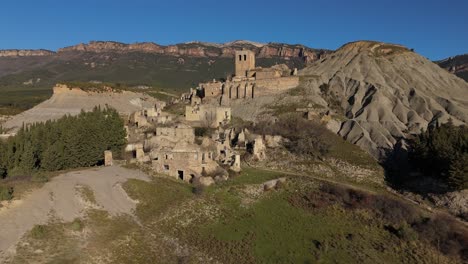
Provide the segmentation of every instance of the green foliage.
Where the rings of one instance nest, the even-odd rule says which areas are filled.
[[[290,140],[285,145],[290,152],[300,155],[304,155],[314,157],[320,157],[325,155],[329,152],[330,144],[325,139],[328,132],[326,128],[319,123],[307,120],[295,114],[288,114],[280,117],[278,121],[272,124],[261,122],[253,128],[254,132],[266,135],[280,135]]]
[[[105,92],[111,90],[118,93],[124,91],[122,90],[127,90],[130,88],[127,85],[119,83],[101,82],[86,82],[74,81],[72,82],[61,82],[61,84],[63,84],[70,88],[79,88],[85,91],[92,92]]]
[[[467,188],[468,184],[468,128],[465,126],[456,127],[450,122],[445,124],[431,128],[417,136],[412,145],[413,149],[410,155],[410,159],[415,167],[422,172],[427,175],[435,176],[448,183],[452,189],[460,190]]]
[[[71,229],[74,231],[80,231],[84,228],[84,224],[83,221],[82,221],[78,218],[76,218],[71,224]]]
[[[45,237],[46,235],[46,226],[42,225],[35,225],[32,229],[30,233],[32,237],[32,238],[37,239],[41,239]]]
[[[200,137],[211,136],[211,132],[212,134],[214,130],[208,127],[195,127],[195,136]]]
[[[5,186],[0,185],[0,201],[5,200],[11,200],[13,197],[13,193],[14,191],[13,187]]]
[[[20,129],[16,136],[9,138],[6,142],[0,143],[0,176],[23,176],[39,171],[55,171],[69,168],[86,167],[102,164],[104,151],[109,149],[118,154],[125,143],[126,132],[123,127],[123,121],[114,109],[104,109],[96,108],[90,112],[83,112],[76,117],[67,116],[55,121],[49,121],[45,123],[36,124]]]
[[[468,187],[468,153],[463,153],[463,155],[459,158],[453,161],[450,166],[449,172],[449,176],[448,181],[449,185],[459,189],[467,189]]]

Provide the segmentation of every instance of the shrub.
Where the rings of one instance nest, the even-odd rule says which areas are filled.
[[[38,172],[40,173],[34,173],[32,177],[31,176],[31,181],[35,182],[39,182],[43,183],[48,181],[48,179],[47,175],[43,172]]]
[[[0,201],[7,200],[11,200],[13,197],[14,190],[13,187],[5,186],[0,186]]]
[[[397,200],[393,198],[388,197],[384,195],[379,195],[374,197],[375,198],[370,209],[373,209],[377,211],[381,217],[383,219],[387,222],[392,224],[397,225],[404,223],[411,223],[420,219],[420,214],[418,210],[413,206],[405,202]]]
[[[196,127],[194,130],[195,135],[196,137],[200,137],[211,136],[211,134],[213,131],[214,130],[208,127]]]
[[[460,256],[464,261],[468,261],[468,232],[466,232],[466,228],[454,220],[446,216],[440,215],[436,215],[435,217],[422,219],[423,220],[413,224],[413,229],[417,231],[420,238],[429,242],[435,247],[443,253],[447,255],[455,255]]]
[[[84,224],[80,219],[76,218],[71,224],[71,229],[74,231],[80,231],[84,228]]]
[[[32,228],[31,233],[31,237],[35,239],[41,239],[45,237],[46,233],[46,227],[43,225],[36,225]]]
[[[337,203],[348,209],[366,209],[376,214],[384,222],[386,230],[401,239],[407,241],[422,240],[429,243],[444,254],[450,256],[460,257],[464,262],[468,261],[468,233],[465,226],[448,216],[440,215],[435,215],[425,219],[418,208],[404,201],[400,201],[394,198],[383,195],[375,195],[333,184],[323,184],[318,192],[316,191],[304,194],[302,193],[294,193],[288,200],[293,206],[297,206],[307,209],[312,209],[326,207]]]
[[[284,145],[290,152],[295,154],[316,157],[324,156],[328,153],[331,146],[327,141],[326,137],[329,132],[324,126],[317,122],[307,120],[296,114],[288,114],[281,117],[275,123],[260,122],[255,126],[250,128],[256,133],[266,135],[279,135],[290,140]]]
[[[192,193],[196,195],[202,195],[204,193],[205,187],[200,182],[199,178],[194,178],[192,182],[193,186],[192,189]]]
[[[320,197],[321,201],[319,204],[329,204],[337,202],[341,204],[346,208],[351,209],[368,209],[374,212],[386,223],[396,226],[406,223],[412,223],[421,219],[418,209],[407,203],[384,195],[375,195],[338,185],[328,184],[323,184],[320,188],[321,192],[328,195],[323,195]]]

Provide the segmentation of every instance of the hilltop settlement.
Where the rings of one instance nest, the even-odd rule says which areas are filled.
[[[285,65],[276,65],[269,68],[255,67],[255,54],[248,50],[240,50],[235,52],[235,74],[222,81],[215,80],[202,83],[181,96],[180,100],[174,100],[171,104],[185,104],[184,117],[176,116],[164,111],[166,103],[159,103],[135,112],[130,115],[126,127],[128,144],[125,148],[131,163],[147,164],[156,172],[166,174],[187,182],[198,182],[204,185],[210,185],[218,181],[227,180],[231,171],[238,174],[241,170],[241,154],[245,152],[251,153],[255,159],[262,160],[265,156],[265,136],[252,133],[247,129],[237,130],[229,126],[232,118],[230,104],[234,100],[249,100],[266,95],[273,95],[278,94],[298,86],[299,80],[296,69],[290,69]],[[196,135],[203,131],[203,138],[196,141]],[[281,139],[268,136],[268,142]]]

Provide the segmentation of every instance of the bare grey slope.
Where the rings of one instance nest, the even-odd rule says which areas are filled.
[[[90,93],[76,89],[70,90],[66,88],[58,89],[55,87],[53,96],[49,99],[30,109],[14,117],[3,124],[4,128],[9,129],[13,132],[17,130],[24,124],[28,124],[57,119],[67,115],[78,115],[82,110],[87,111],[91,110],[96,106],[102,107],[109,106],[116,109],[120,114],[127,115],[142,109],[142,107],[154,106],[158,101],[154,98],[143,94],[126,91],[118,93],[107,92],[97,93],[94,92]]]
[[[383,157],[386,151],[391,150],[398,141],[410,134],[419,132],[430,124],[436,122],[445,122],[450,118],[456,124],[468,123],[468,83],[441,68],[429,60],[402,46],[368,41],[361,41],[347,44],[334,53],[304,69],[300,74],[304,76],[311,75],[321,76],[315,82],[309,82],[308,87],[318,94],[323,94],[325,89],[329,95],[338,99],[348,119],[342,123],[338,133],[349,141],[358,145],[372,154],[376,157]]]

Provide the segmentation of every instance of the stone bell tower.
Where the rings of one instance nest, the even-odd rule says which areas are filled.
[[[249,50],[240,50],[235,52],[235,76],[238,77],[247,77],[247,71],[252,70],[255,68],[255,53]]]

